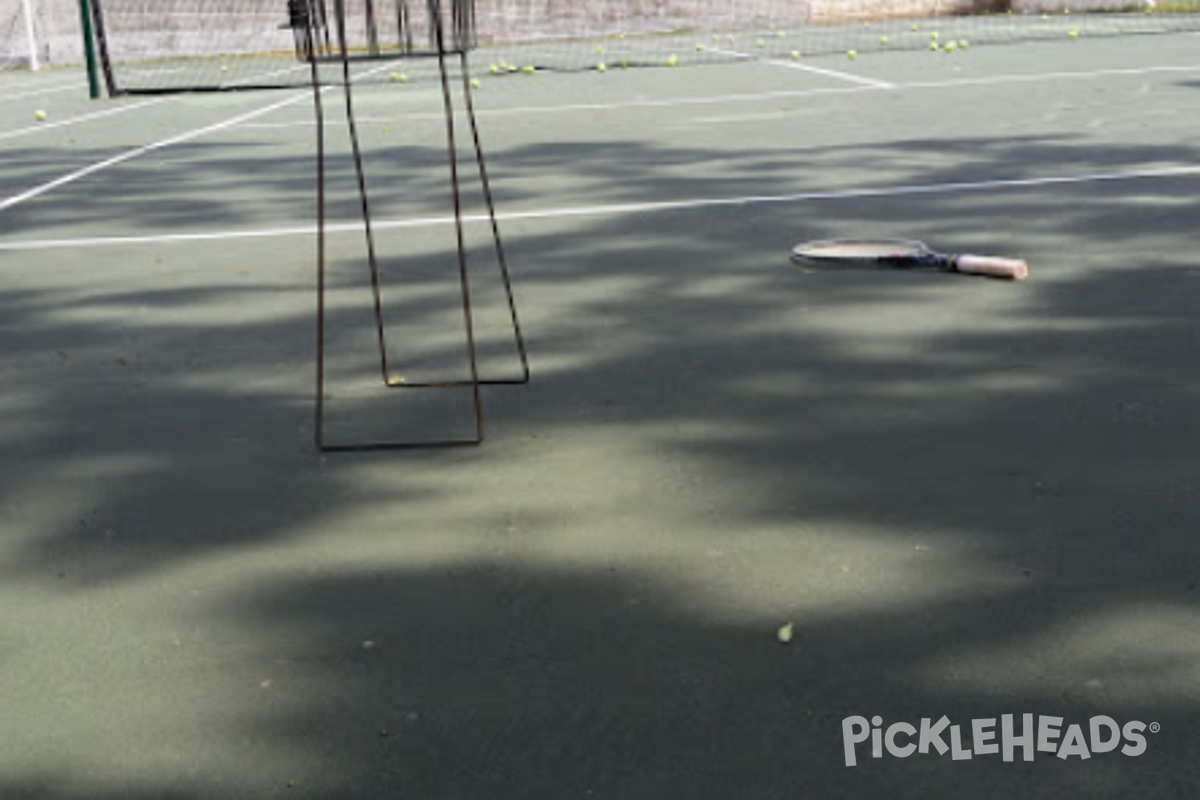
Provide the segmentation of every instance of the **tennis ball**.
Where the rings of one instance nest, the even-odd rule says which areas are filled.
[[[666,63],[668,67],[675,67],[678,63],[678,58],[676,55],[672,55],[667,59]]]
[[[919,27],[915,24],[914,24],[910,26],[910,30],[913,32],[917,32]]]
[[[704,45],[698,43],[696,46],[696,52],[700,52],[704,51]]]
[[[946,54],[951,54],[957,49],[957,45],[953,42],[950,42],[945,45],[943,49]]]
[[[1077,39],[1079,36],[1079,30],[1074,30],[1069,31],[1068,35],[1070,39]]]
[[[882,36],[880,39],[880,44],[883,45],[888,45],[890,40],[888,36]]]
[[[607,72],[607,65],[602,62],[597,65],[596,70],[601,73]]]
[[[792,51],[791,56],[792,60],[798,60],[802,57],[800,51]]]
[[[392,82],[400,82],[401,78],[400,74],[396,72],[391,72],[388,79]]]
[[[603,45],[600,45],[596,47],[596,52],[599,53],[604,53],[605,49]]]
[[[929,46],[929,50],[934,52],[938,51],[939,48],[937,43],[935,42],[931,42]]]
[[[44,110],[37,110],[34,114],[35,119],[40,122],[46,120],[48,115]]]
[[[758,40],[757,41],[757,47],[762,48],[766,46],[766,44],[764,40],[760,39]]]
[[[481,86],[480,80],[476,79],[471,81],[471,87],[475,89],[479,89]]]
[[[787,34],[783,31],[779,31],[776,35],[779,39],[785,38]]]
[[[627,69],[628,67],[628,61],[623,59],[620,63],[620,67],[623,69]]]
[[[940,37],[939,36],[938,32],[935,31],[930,33],[930,39],[932,40],[936,40]]]
[[[967,40],[963,40],[959,42],[959,48],[964,50],[969,48],[969,43]]]
[[[489,71],[493,74],[497,74],[500,72],[500,68],[497,64],[493,64],[489,67]]]
[[[528,65],[522,68],[523,73],[531,75],[536,73],[536,66]]]
[[[851,50],[847,52],[847,57],[852,60],[856,58],[857,58],[857,53],[855,50]]]

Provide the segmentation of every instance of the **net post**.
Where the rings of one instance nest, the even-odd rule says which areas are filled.
[[[89,0],[78,0],[89,91],[89,98],[98,99],[101,95],[96,56],[90,4]]]
[[[40,67],[38,55],[38,46],[33,14],[32,0],[21,0],[22,12],[24,19],[24,25],[29,57],[29,67],[31,71],[38,71]]]

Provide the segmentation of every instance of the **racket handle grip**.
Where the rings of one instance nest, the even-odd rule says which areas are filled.
[[[980,275],[1015,280],[1023,280],[1028,277],[1029,269],[1025,261],[1012,259],[972,255],[958,255],[955,260],[955,270],[962,273]]]

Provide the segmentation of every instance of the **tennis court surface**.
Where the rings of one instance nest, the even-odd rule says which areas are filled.
[[[81,67],[0,71],[0,569],[1,797],[184,800],[276,797],[341,798],[1186,798],[1200,796],[1200,468],[1196,355],[1200,348],[1200,36],[1187,28],[1118,37],[1078,23],[1026,41],[987,41],[937,22],[904,20],[830,47],[711,58],[714,39],[684,35],[630,67],[588,42],[605,64],[475,52],[473,94],[533,374],[528,386],[485,388],[487,440],[481,447],[324,456],[312,446],[317,241],[313,93],[302,81],[269,91],[126,95],[92,102]],[[463,370],[442,94],[428,61],[356,64],[355,111],[363,146],[392,346],[414,378]],[[463,394],[380,391],[363,238],[339,87],[327,86],[330,433],[346,437],[455,431],[470,418]],[[847,767],[842,722],[852,715],[914,725],[948,716],[970,749],[972,720],[1055,716],[1089,734],[1093,716],[1146,724],[1144,753],[1004,760],[1003,754],[872,756],[867,742]],[[798,241],[866,236],[921,239],[939,250],[1026,258],[1033,275],[1021,283],[926,271],[807,269],[788,261]],[[514,366],[506,306],[489,250],[490,227],[468,170],[464,198],[482,371],[503,376]],[[245,80],[248,60],[209,60],[186,79]],[[769,51],[785,26],[766,25],[747,44]],[[907,31],[921,47],[891,47]]]

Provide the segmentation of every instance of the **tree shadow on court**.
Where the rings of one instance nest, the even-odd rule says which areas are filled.
[[[0,506],[8,539],[4,584],[28,633],[5,653],[17,681],[47,669],[76,707],[66,736],[39,692],[5,698],[25,725],[19,753],[42,750],[56,777],[31,755],[7,768],[3,796],[74,797],[551,797],[1187,797],[1196,793],[1196,548],[1200,479],[1193,452],[1197,277],[1185,251],[1196,215],[1165,190],[1143,203],[1090,185],[1013,200],[988,192],[924,198],[853,198],[817,206],[763,205],[581,220],[568,234],[513,222],[509,243],[535,366],[532,385],[487,394],[492,441],[479,450],[323,458],[310,451],[311,265],[265,268],[281,247],[251,244],[234,264],[227,245],[171,257],[157,273],[154,252],[101,255],[95,269],[130,269],[129,286],[31,273],[0,297],[6,457]],[[1055,715],[1080,725],[1095,714],[1162,725],[1143,755],[1006,763],[998,756],[868,758],[846,768],[840,721],[853,714],[914,723],[945,714],[960,725],[1009,713]],[[497,182],[512,203],[532,198],[506,174],[559,170],[586,187],[606,174],[615,183],[596,200],[720,189],[794,187],[781,153],[757,153],[725,166],[723,179],[684,173],[722,154],[634,147],[616,164],[612,147],[507,154]],[[802,236],[907,232],[919,221],[922,237],[993,248],[1019,241],[1036,274],[1023,286],[931,273],[803,271],[787,263],[787,248]],[[892,149],[895,169],[930,184],[996,174],[1031,142],[905,142]],[[403,323],[422,327],[454,309],[433,264],[418,263],[412,288],[430,301],[407,309]],[[1075,165],[1183,159],[1188,148],[1090,153],[1069,147]],[[336,332],[362,330],[364,292],[330,311]],[[86,655],[79,664],[50,662],[66,633]],[[877,152],[852,147],[831,154],[829,174]],[[361,264],[347,243],[335,263],[354,269],[361,287]],[[774,638],[785,621],[796,625],[790,645]],[[948,163],[940,172],[922,163],[937,150]],[[1058,262],[1071,235],[1082,244]],[[454,342],[430,350],[449,359]]]

